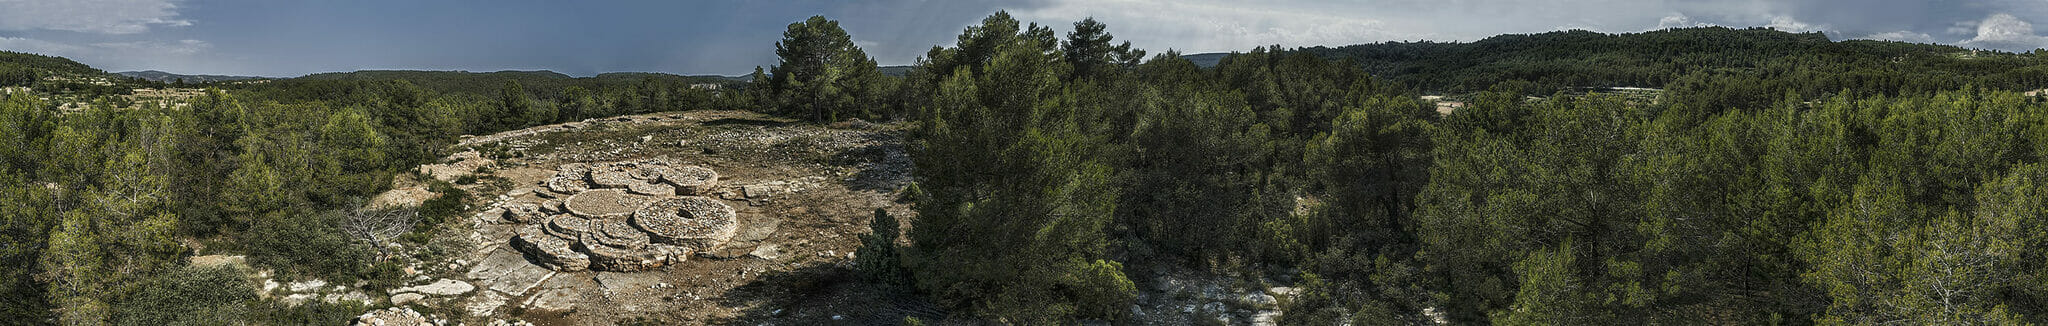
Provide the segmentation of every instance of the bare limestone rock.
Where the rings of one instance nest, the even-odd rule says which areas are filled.
[[[547,180],[545,185],[550,191],[559,193],[570,194],[578,193],[588,190],[588,184],[579,178],[571,178],[558,175]]]
[[[716,172],[708,168],[692,165],[683,166],[670,168],[661,175],[661,181],[676,187],[676,193],[680,195],[696,196],[708,194],[711,190],[717,186],[719,177]]]
[[[421,314],[409,308],[392,307],[387,309],[371,311],[357,317],[351,325],[358,326],[428,326],[433,324]]]
[[[403,293],[391,296],[390,300],[393,305],[405,305],[411,303],[419,302],[425,298],[424,295],[416,293]]]
[[[578,301],[582,299],[581,294],[574,289],[566,288],[558,288],[543,291],[538,293],[527,300],[524,305],[529,311],[537,311],[560,312],[574,309]]]
[[[720,201],[706,197],[692,196],[666,199],[651,204],[635,212],[631,220],[634,225],[647,232],[654,241],[706,250],[719,246],[730,240],[738,231],[737,215],[732,207]]]
[[[569,163],[559,167],[556,174],[545,182],[546,188],[551,191],[564,194],[573,194],[588,190],[589,186],[586,181],[592,169],[591,165],[580,163]]]
[[[465,309],[471,315],[477,317],[484,317],[491,316],[497,309],[505,304],[506,300],[505,296],[499,294],[491,291],[484,291],[480,295],[470,298],[469,304]]]
[[[440,193],[434,193],[424,186],[413,186],[394,189],[381,193],[369,200],[365,207],[380,209],[385,208],[412,207],[418,207],[426,201],[438,197]]]
[[[590,259],[586,254],[573,250],[573,242],[569,240],[542,231],[542,227],[538,225],[531,225],[522,229],[517,237],[513,241],[513,245],[521,251],[533,257],[543,266],[553,270],[573,272],[587,269],[590,264]]]
[[[589,173],[593,171],[593,167],[591,165],[583,163],[567,163],[557,167],[557,177],[566,177],[574,179],[583,179],[587,177]]]
[[[518,223],[528,223],[526,224],[541,222],[548,214],[544,213],[539,205],[531,203],[514,203],[505,205],[506,213],[506,219]]]
[[[741,187],[743,195],[747,198],[764,198],[769,196],[773,191],[768,185],[747,185]]]
[[[479,168],[495,164],[495,161],[481,157],[481,153],[472,150],[451,155],[446,160],[454,162],[446,164],[433,164],[423,165],[418,168],[420,173],[428,175],[437,180],[451,182],[463,176],[472,174]]]
[[[457,295],[469,292],[475,290],[474,286],[466,282],[452,279],[444,279],[430,284],[397,289],[391,291],[399,293],[410,292],[441,296]]]

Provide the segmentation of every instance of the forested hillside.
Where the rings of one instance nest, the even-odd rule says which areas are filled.
[[[1232,287],[1300,289],[1269,305],[1287,325],[1524,324],[2048,324],[2048,104],[2019,92],[2048,87],[2048,56],[1875,41],[1829,41],[1824,36],[1757,29],[1696,28],[1613,35],[1577,31],[1501,36],[1470,43],[1389,43],[1327,48],[1260,48],[1222,58],[1206,69],[1172,51],[1151,54],[1114,39],[1112,26],[1085,19],[1062,33],[997,12],[926,53],[902,78],[883,72],[837,23],[822,16],[791,24],[775,48],[780,61],[741,82],[669,75],[606,75],[579,79],[549,72],[482,73],[383,71],[324,74],[260,83],[225,85],[186,106],[64,113],[31,93],[12,93],[0,106],[0,262],[0,319],[28,324],[336,324],[374,306],[311,304],[292,306],[259,297],[231,271],[182,265],[192,243],[247,254],[254,266],[379,289],[403,280],[398,265],[377,260],[375,242],[340,231],[391,178],[446,154],[459,136],[622,114],[703,109],[752,109],[823,124],[858,118],[908,128],[914,184],[890,191],[916,206],[902,230],[882,213],[851,268],[857,279],[933,302],[955,321],[1025,324],[1142,323],[1165,317],[1146,313],[1154,279],[1171,271],[1212,274],[1235,280]],[[469,211],[455,194],[418,208],[419,226],[399,239],[417,244]],[[0,70],[78,71],[62,58],[9,54]],[[1447,93],[1468,97],[1467,106],[1444,113],[1418,96]],[[1667,89],[1650,100],[1599,92],[1616,85]]]
[[[1956,89],[1968,84],[2000,89],[2039,88],[2048,78],[2040,56],[1977,51],[1952,46],[1864,40],[1832,41],[1820,33],[1789,33],[1762,28],[1699,27],[1620,34],[1607,34],[1578,30],[1521,35],[1501,35],[1468,43],[1396,42],[1298,49],[1333,59],[1351,59],[1376,76],[1408,84],[1423,91],[1460,93],[1483,91],[1498,83],[1517,80],[1532,82],[1531,95],[1542,95],[1572,87],[1657,87],[1674,83],[1697,88],[1715,88],[1729,85],[1695,86],[1690,84],[1719,79],[1737,79],[1739,84],[1758,84],[1773,95],[1790,91],[1809,98],[1846,90],[1892,95],[1902,92],[1921,92]]]

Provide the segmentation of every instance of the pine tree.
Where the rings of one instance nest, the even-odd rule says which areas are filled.
[[[784,34],[783,40],[777,43],[778,65],[772,67],[769,83],[778,112],[814,121],[831,121],[859,116],[873,118],[871,109],[884,105],[883,97],[888,91],[875,62],[859,48],[837,22],[821,16],[814,16],[803,22],[790,24]]]

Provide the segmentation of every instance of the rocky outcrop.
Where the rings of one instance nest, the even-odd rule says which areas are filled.
[[[404,293],[409,292],[440,296],[457,295],[466,293],[475,290],[475,286],[463,281],[450,279],[444,279],[434,283],[391,290],[394,293]]]
[[[533,223],[541,221],[548,215],[542,210],[540,205],[528,203],[520,203],[502,206],[506,211],[504,218],[509,221],[520,223]]]
[[[492,165],[496,162],[482,157],[481,153],[472,150],[453,154],[444,160],[451,162],[444,164],[431,164],[419,166],[419,173],[430,176],[435,179],[446,182],[452,182],[463,176],[470,175],[480,168]]]

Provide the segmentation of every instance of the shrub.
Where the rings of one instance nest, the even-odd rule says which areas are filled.
[[[900,234],[898,221],[884,210],[877,208],[871,224],[871,232],[860,236],[863,245],[857,251],[855,266],[857,274],[866,281],[890,285],[908,285],[908,276],[900,262],[895,241]]]
[[[242,303],[256,298],[254,290],[243,278],[244,271],[236,267],[223,266],[206,268],[190,267],[178,267],[153,276],[137,285],[135,289],[113,307],[115,325],[175,325],[198,324],[202,325],[231,324],[238,320],[248,311]]]
[[[416,225],[418,230],[427,230],[462,213],[466,209],[469,193],[449,183],[428,179],[430,183],[429,190],[439,195],[422,203],[418,210],[422,223]]]
[[[310,300],[297,306],[291,306],[275,301],[263,301],[257,304],[257,309],[244,320],[259,321],[248,324],[277,325],[348,325],[351,320],[369,310],[369,306],[349,301],[342,301],[338,303],[328,303],[317,300]]]
[[[273,268],[284,272],[342,282],[357,280],[372,259],[372,250],[346,236],[339,226],[343,215],[339,212],[332,211],[314,214],[297,214],[275,213],[260,220],[244,238],[249,242],[250,256],[252,263]]]

